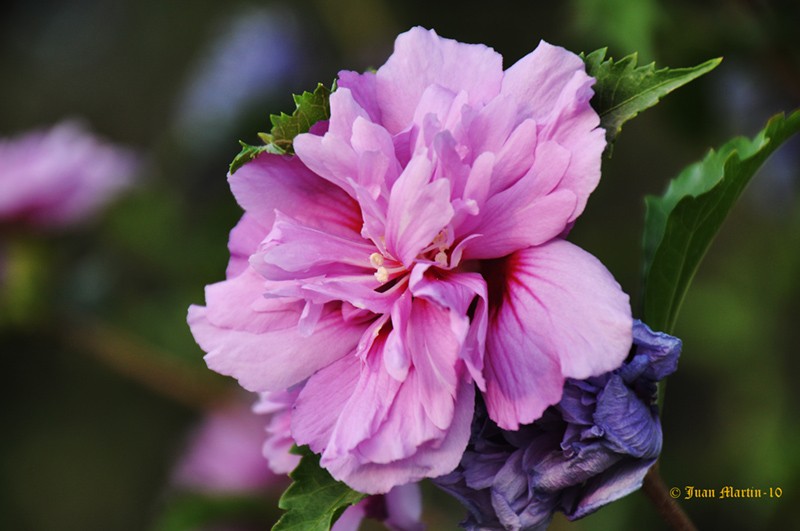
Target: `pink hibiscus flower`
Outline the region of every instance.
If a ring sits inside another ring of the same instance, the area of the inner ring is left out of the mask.
[[[191,306],[188,321],[211,369],[237,378],[243,387],[258,392],[300,388],[291,413],[291,433],[297,444],[308,444],[334,477],[365,493],[384,493],[396,485],[444,474],[456,468],[468,441],[476,387],[482,392],[490,416],[499,426],[512,430],[539,417],[549,405],[559,402],[565,377],[582,379],[618,368],[630,349],[632,323],[628,297],[597,259],[563,239],[598,183],[605,135],[590,104],[592,82],[578,56],[545,42],[504,72],[501,56],[489,48],[441,38],[432,31],[416,28],[398,37],[392,57],[375,73],[340,72],[337,91],[332,94],[330,122],[294,139],[295,156],[261,155],[229,177],[231,190],[246,213],[231,234],[228,280],[206,287],[206,307]]]
[[[14,139],[0,139],[0,222],[23,222],[34,226],[59,227],[82,221],[95,213],[130,184],[140,165],[138,158],[131,150],[104,142],[96,137],[77,121],[65,121],[46,131],[34,131]]]
[[[211,411],[192,432],[185,452],[179,460],[173,473],[175,483],[185,488],[216,493],[238,493],[258,490],[282,482],[285,478],[278,476],[272,471],[263,457],[260,442],[263,438],[264,430],[262,419],[251,414],[245,403],[234,402]]]

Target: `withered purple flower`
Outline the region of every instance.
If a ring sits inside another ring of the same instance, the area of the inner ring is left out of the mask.
[[[583,380],[567,379],[561,401],[548,409],[540,419],[515,431],[502,430],[489,418],[483,405],[479,404],[473,424],[473,434],[461,463],[455,471],[434,481],[457,498],[469,509],[469,516],[463,524],[467,529],[537,530],[546,528],[555,511],[561,511],[570,519],[580,518],[638,489],[648,469],[655,463],[662,447],[662,434],[655,400],[658,381],[675,371],[681,348],[681,340],[663,333],[654,332],[638,320],[633,325],[634,350],[626,362],[617,370]]]

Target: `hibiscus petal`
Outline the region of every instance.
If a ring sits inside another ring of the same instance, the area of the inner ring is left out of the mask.
[[[646,459],[656,458],[660,454],[662,439],[661,426],[649,404],[644,403],[624,382],[620,375],[612,375],[602,392],[598,395],[597,406],[594,416],[595,424],[602,429],[609,448],[618,453]]]
[[[366,119],[359,117],[354,121],[351,142],[352,146],[359,158],[359,163],[357,175],[357,182],[369,190],[371,197],[376,198],[380,195],[388,195],[388,191],[402,170],[394,154],[394,146],[391,136],[382,126],[373,123]]]
[[[538,135],[538,125],[533,119],[527,119],[517,126],[498,151],[492,178],[490,194],[494,194],[507,188],[528,172],[539,158],[540,154],[537,149]]]
[[[416,27],[397,37],[393,54],[376,73],[376,92],[384,124],[389,132],[393,134],[400,132],[410,124],[423,93],[430,85],[439,85],[456,93],[465,90],[470,96],[469,104],[485,103],[498,94],[502,81],[502,57],[493,50],[483,45],[465,44],[449,39],[440,38],[434,31]]]
[[[354,505],[348,506],[345,510],[332,526],[330,531],[357,531],[360,529],[362,521],[366,515],[364,502],[367,500],[364,500]]]
[[[373,343],[364,363],[360,368],[358,381],[350,396],[341,411],[325,451],[326,459],[343,456],[352,451],[358,444],[372,436],[384,422],[393,403],[401,383],[390,376],[383,366],[382,354],[385,341],[385,334],[381,334]]]
[[[409,287],[415,297],[427,299],[451,310],[451,318],[462,318],[469,323],[469,330],[463,344],[460,356],[465,362],[471,376],[481,390],[485,390],[485,383],[482,372],[487,329],[488,299],[486,283],[482,277],[475,273],[454,273],[437,271],[437,274],[425,273],[430,269],[429,265],[418,264],[412,271]],[[468,314],[474,302],[474,312],[470,320]]]
[[[353,150],[352,141],[354,124],[358,120],[367,118],[367,112],[354,100],[350,91],[346,88],[335,91],[330,97],[331,115],[328,131],[321,137],[310,133],[297,135],[293,140],[293,147],[298,156],[310,170],[355,197],[350,183],[358,174],[359,155]]]
[[[555,140],[571,152],[572,159],[562,186],[573,191],[578,198],[576,211],[572,217],[573,221],[583,211],[589,195],[597,185],[600,177],[601,154],[605,147],[605,131],[599,128],[599,117],[589,104],[593,91],[594,79],[586,74],[584,64],[579,57],[564,49],[542,41],[534,51],[521,59],[505,72],[502,89],[502,94],[516,99],[521,114],[530,116],[543,127],[539,138]]]
[[[557,492],[575,485],[579,485],[604,472],[624,458],[606,447],[599,441],[586,444],[576,444],[574,448],[569,448],[569,453],[555,449],[545,457],[534,464],[530,479],[531,487],[546,492]]]
[[[341,357],[309,378],[294,404],[291,421],[291,434],[299,445],[308,445],[316,453],[322,453],[327,446],[341,412],[347,403],[358,383],[361,363],[358,357],[346,355]]]
[[[268,463],[269,468],[277,474],[286,474],[294,469],[300,461],[300,456],[290,453],[290,449],[294,444],[290,432],[291,407],[299,393],[299,389],[295,388],[291,390],[259,393],[259,400],[252,408],[253,412],[262,415],[270,415],[269,421],[266,427],[267,436],[262,447],[262,452]]]
[[[420,251],[431,243],[435,236],[444,228],[454,215],[454,211],[450,202],[450,183],[445,179],[429,182],[433,169],[431,161],[424,156],[415,156],[392,187],[388,208],[386,231],[386,246],[393,257],[408,267]]]
[[[487,105],[477,111],[468,126],[467,141],[472,153],[473,159],[484,153],[488,152],[496,154],[500,151],[512,132],[518,124],[518,115],[516,107],[516,98],[500,95],[491,100]]]
[[[226,277],[230,278],[241,274],[248,266],[249,257],[255,252],[261,242],[269,232],[269,228],[262,225],[252,216],[248,214],[244,214],[240,220],[230,233],[228,246],[230,253],[230,258],[226,272]]]
[[[584,63],[578,56],[560,47],[541,41],[535,50],[522,58],[505,71],[500,94],[513,98],[518,103],[520,115],[532,117],[537,123],[544,123],[558,102],[562,92],[577,71],[585,72]]]
[[[435,477],[451,472],[458,464],[463,454],[469,439],[472,416],[474,409],[474,386],[463,381],[459,386],[452,423],[447,431],[429,443],[421,445],[408,457],[384,463],[370,462],[363,462],[354,456],[322,463],[336,479],[343,481],[358,491],[368,493],[385,493],[395,486],[419,480],[426,477]],[[408,437],[405,431],[397,431],[401,424],[387,423],[377,439],[375,446],[377,448],[382,444],[394,444],[401,443]],[[398,396],[393,409],[395,420],[403,422],[409,407],[414,407],[414,401],[407,401]]]
[[[400,485],[394,488],[385,495],[385,503],[388,516],[386,523],[389,528],[399,531],[422,531],[425,527],[420,521],[422,514],[422,494],[419,485],[415,483]]]
[[[589,196],[600,181],[602,154],[606,145],[605,130],[599,127],[599,118],[588,102],[594,94],[591,88],[595,81],[582,72],[576,72],[571,80],[563,90],[549,123],[540,133],[540,138],[557,142],[571,153],[570,164],[559,186],[574,191],[578,197],[578,204],[571,221],[577,218],[583,211]]]
[[[411,364],[411,358],[404,340],[406,333],[412,307],[411,293],[404,293],[395,303],[391,310],[392,330],[388,337],[384,353],[384,363],[389,374],[398,381],[404,381],[407,377]]]
[[[363,239],[356,231],[346,235],[338,235],[303,225],[277,211],[271,232],[251,259],[251,264],[268,279],[272,279],[271,268],[260,268],[261,264],[267,264],[293,273],[292,278],[310,277],[326,273],[332,263],[338,266],[351,266],[352,273],[359,273],[361,269],[374,271],[369,259],[370,255],[375,249],[368,240]]]
[[[568,190],[560,190],[550,194],[536,198],[530,198],[533,183],[521,182],[511,188],[490,198],[482,210],[481,222],[474,230],[475,234],[480,234],[481,238],[476,238],[465,244],[463,251],[463,259],[491,259],[506,256],[515,251],[547,242],[562,233],[567,226],[567,222],[575,208],[576,200],[575,194]]]
[[[583,379],[616,369],[628,354],[632,340],[632,323],[629,299],[603,265],[593,256],[564,240],[554,240],[544,245],[518,251],[505,260],[495,273],[503,275],[495,291],[490,290],[490,318],[486,359],[486,402],[491,418],[504,428],[514,430],[522,423],[529,423],[538,418],[546,408],[559,401],[564,377]]]
[[[351,147],[349,137],[344,138],[328,134],[322,137],[311,134],[299,134],[293,140],[293,146],[298,157],[314,174],[355,198],[349,179],[358,174],[358,157]]]
[[[641,488],[645,475],[656,460],[636,460],[616,467],[587,482],[581,497],[573,507],[565,506],[561,508],[569,520],[575,520],[583,517],[616,500],[620,499]]]
[[[428,418],[439,429],[446,430],[452,420],[458,377],[458,360],[469,325],[467,320],[451,320],[451,311],[427,300],[414,298],[405,342],[411,354],[412,362],[418,376],[417,399],[422,405]]]
[[[219,327],[239,329],[256,333],[269,329],[278,329],[290,327],[297,323],[303,305],[301,301],[267,299],[262,295],[265,291],[263,278],[253,268],[248,268],[241,274],[228,280],[209,285],[205,289],[207,308],[204,309],[210,322]]]
[[[324,229],[333,234],[349,234],[360,232],[361,222],[358,205],[344,192],[311,171],[296,157],[287,157],[263,153],[240,168],[228,178],[231,190],[241,207],[264,227],[272,227],[276,209],[307,226]]]
[[[188,322],[196,341],[208,353],[205,357],[207,365],[216,372],[235,377],[244,388],[255,392],[285,389],[305,379],[315,372],[342,357],[353,352],[366,325],[344,322],[338,309],[326,308],[326,312],[317,323],[314,334],[304,338],[296,325],[288,328],[273,328],[268,324],[261,330],[247,330],[222,326],[211,321],[205,307],[192,306],[189,310]],[[301,317],[298,311],[297,320]]]
[[[350,90],[354,99],[368,114],[371,120],[375,123],[382,123],[382,114],[377,102],[376,87],[376,76],[374,72],[369,72],[361,73],[344,70],[339,72],[337,84],[339,88],[346,88]]]

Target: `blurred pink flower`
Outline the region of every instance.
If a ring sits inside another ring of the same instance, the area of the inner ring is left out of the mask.
[[[23,222],[34,226],[57,227],[81,221],[93,214],[129,184],[138,167],[138,160],[131,150],[109,144],[97,138],[77,122],[66,121],[44,131],[32,132],[16,138],[0,140],[0,222]]]
[[[333,526],[330,531],[358,531],[364,518],[371,518],[382,522],[389,529],[393,531],[422,531],[426,527],[421,523],[422,505],[421,492],[418,484],[412,483],[395,487],[386,494],[369,496],[357,504],[347,508]]]
[[[507,430],[532,421],[560,399],[565,378],[585,378],[618,368],[630,349],[632,324],[628,298],[599,260],[563,239],[598,183],[605,135],[589,103],[592,83],[579,56],[545,43],[503,72],[501,56],[489,48],[441,38],[432,31],[416,28],[398,37],[393,55],[376,73],[341,72],[330,101],[331,121],[293,139],[296,156],[261,155],[229,177],[231,190],[246,213],[231,234],[228,280],[206,287],[206,307],[191,306],[188,321],[211,369],[236,377],[244,388],[261,393],[301,386],[291,414],[291,433],[297,444],[308,444],[334,477],[365,493],[386,493],[394,486],[453,471],[467,445],[474,408],[474,386],[482,391],[490,417]]]
[[[291,391],[265,392],[260,394],[260,398],[252,411],[264,415],[270,415],[266,427],[267,437],[263,446],[263,455],[266,459],[271,470],[277,474],[287,474],[295,468],[300,460],[300,456],[289,453],[294,443],[290,433],[291,407],[299,392],[299,388]]]
[[[283,479],[272,473],[263,457],[261,449],[264,431],[264,423],[262,418],[254,415],[244,403],[232,403],[208,414],[190,436],[188,447],[174,470],[174,483],[182,487],[194,490],[216,493],[241,493],[262,489]]]

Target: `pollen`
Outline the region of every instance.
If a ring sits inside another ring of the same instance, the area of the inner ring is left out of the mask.
[[[387,269],[383,266],[379,266],[374,276],[379,282],[383,283],[387,282],[389,278],[389,274]]]
[[[378,268],[384,265],[384,259],[383,255],[377,252],[375,252],[370,255],[369,259],[372,266]]]
[[[446,247],[447,236],[444,229],[437,234],[432,243],[432,245],[439,248],[440,250]]]

